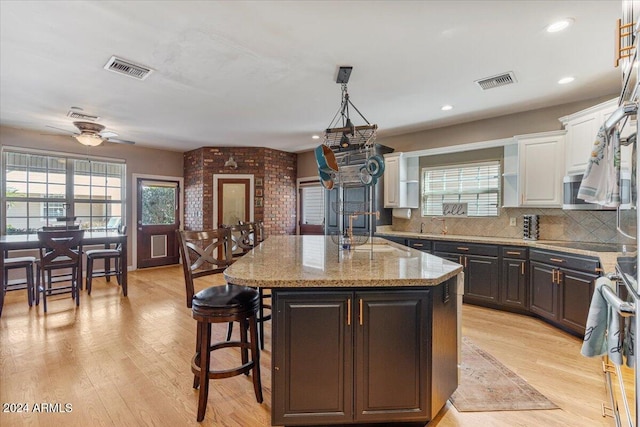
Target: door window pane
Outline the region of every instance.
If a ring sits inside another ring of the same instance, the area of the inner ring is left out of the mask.
[[[322,225],[324,222],[324,191],[323,187],[317,186],[312,187],[301,187],[301,200],[302,224],[309,225]]]
[[[166,225],[175,224],[176,220],[175,216],[176,210],[176,194],[177,188],[172,186],[167,186],[148,184],[143,184],[142,191],[142,225]]]
[[[246,185],[243,183],[223,183],[223,207],[222,224],[229,225],[234,225],[239,223],[239,221],[245,221],[247,216],[246,207]]]

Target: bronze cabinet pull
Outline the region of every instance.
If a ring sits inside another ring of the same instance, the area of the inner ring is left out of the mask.
[[[359,301],[359,323],[362,327],[363,323],[363,301],[361,298]]]
[[[521,255],[521,253],[516,251],[507,251],[506,254],[513,255],[519,255],[517,256]]]
[[[554,283],[555,285],[556,281],[556,276],[555,278],[556,271],[554,268],[552,271],[552,283]]]
[[[524,275],[525,275],[525,264],[523,261],[521,264],[521,274]]]
[[[413,243],[412,246],[417,247],[422,247],[425,245],[421,243]]]
[[[458,250],[467,251],[470,249],[467,247],[457,247],[456,249]]]
[[[350,297],[347,301],[347,325],[350,326],[351,324],[351,299]]]
[[[550,258],[550,261],[556,262],[560,262],[561,263],[566,261],[564,259],[554,258]]]

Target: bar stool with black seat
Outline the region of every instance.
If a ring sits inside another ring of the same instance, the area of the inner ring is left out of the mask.
[[[36,262],[37,271],[35,301],[36,305],[39,305],[40,292],[42,295],[45,314],[47,311],[47,296],[55,295],[70,292],[78,307],[80,302],[80,292],[82,277],[82,239],[84,235],[84,230],[63,230],[59,231],[38,231],[40,257]],[[57,270],[64,270],[59,274],[52,274]]]
[[[205,414],[208,396],[209,379],[220,379],[252,372],[254,390],[258,403],[263,402],[260,374],[260,366],[256,319],[260,303],[259,294],[255,289],[231,284],[209,287],[195,293],[194,278],[220,273],[232,263],[231,248],[231,235],[228,227],[219,229],[199,231],[182,231],[178,232],[186,288],[187,306],[192,309],[192,317],[197,320],[196,351],[191,363],[194,376],[193,388],[199,388],[197,420],[202,422]],[[223,370],[210,370],[211,352],[221,348],[236,347],[241,349],[241,365],[235,368]],[[211,323],[240,322],[240,341],[228,341],[211,344]],[[250,340],[246,337],[249,329]],[[250,350],[251,360],[247,357]]]
[[[36,258],[32,256],[9,258],[7,253],[5,251],[4,258],[4,270],[2,288],[2,292],[27,289],[27,293],[28,305],[31,307],[34,301],[34,285],[33,268]],[[13,283],[9,284],[9,270],[16,270],[19,269],[25,269],[25,282],[21,281],[18,283]],[[0,316],[2,313],[4,298],[0,298]]]
[[[234,261],[241,257],[264,241],[264,227],[262,221],[250,222],[239,221],[238,225],[230,226],[232,234],[232,252]],[[258,292],[260,297],[260,306],[257,320],[259,327],[259,337],[261,350],[265,350],[264,327],[264,323],[272,318],[271,313],[265,315],[265,309],[271,312],[271,304],[264,301],[272,299],[270,293],[264,293],[264,288],[258,288]],[[228,327],[227,340],[230,339],[232,332],[232,323]]]
[[[96,277],[105,277],[107,282],[110,282],[111,276],[115,276],[119,285],[122,285],[123,262],[121,262],[122,254],[122,245],[118,244],[113,248],[93,249],[85,251],[87,261],[86,278],[86,288],[89,295],[91,294],[92,286],[92,279]],[[103,260],[104,264],[103,271],[94,270],[94,264],[96,260]],[[126,226],[122,225],[118,227],[118,234],[126,234]],[[127,289],[123,288],[123,292],[126,297]],[[114,261],[114,267],[111,269],[111,261]]]

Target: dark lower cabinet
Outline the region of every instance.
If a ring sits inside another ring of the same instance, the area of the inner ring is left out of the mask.
[[[339,291],[274,290],[273,380],[272,425],[318,425],[387,422],[426,422],[440,410],[457,387],[457,356],[455,295],[447,292],[456,290],[455,281],[429,288]]]
[[[592,257],[580,257],[557,253],[535,250],[531,250],[530,269],[531,297],[530,308],[532,312],[577,335],[583,336],[585,332],[586,322],[593,292],[595,279],[599,276],[599,260]]]
[[[434,244],[434,255],[461,264],[464,269],[464,303],[489,304],[494,305],[498,303],[499,297],[499,274],[498,247],[494,245],[486,245],[436,241]]]
[[[528,310],[528,302],[527,295],[528,285],[527,262],[527,253],[525,248],[513,247],[502,247],[502,270],[499,291],[499,303],[502,307],[512,309],[515,311],[524,312]]]

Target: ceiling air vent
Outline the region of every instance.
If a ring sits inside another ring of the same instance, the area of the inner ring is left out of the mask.
[[[474,81],[482,90],[486,90],[515,83],[517,81],[513,72],[505,73],[490,77]]]
[[[94,116],[86,114],[78,113],[80,112],[72,111],[71,110],[67,113],[67,117],[83,121],[96,121],[100,119],[100,117],[98,116]]]
[[[140,80],[144,80],[151,74],[153,70],[148,67],[133,63],[133,62],[122,59],[115,56],[112,56],[105,66],[104,69],[128,76]]]

